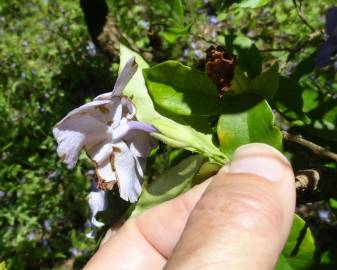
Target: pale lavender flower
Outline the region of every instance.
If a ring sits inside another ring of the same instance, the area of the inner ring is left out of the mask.
[[[122,96],[122,92],[129,81],[137,70],[137,65],[133,57],[127,63],[117,79],[116,83],[112,92],[107,93],[100,95],[90,102],[72,111],[59,122],[53,129],[53,134],[58,143],[57,152],[60,158],[67,164],[68,168],[72,168],[76,165],[81,149],[85,149],[86,153],[94,163],[98,179],[99,187],[103,189],[111,189],[113,184],[117,183],[119,188],[120,196],[125,200],[132,202],[136,201],[141,191],[141,185],[144,173],[145,161],[151,147],[151,138],[148,134],[157,131],[150,125],[139,122],[135,119],[136,108],[128,97]]]

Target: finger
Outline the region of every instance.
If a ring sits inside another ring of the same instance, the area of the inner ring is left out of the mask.
[[[123,270],[152,269],[162,269],[171,253],[181,234],[191,211],[205,189],[212,179],[210,179],[194,187],[194,188],[178,197],[148,210],[140,215],[127,221],[117,232],[113,232],[104,239],[104,243],[101,247],[86,265],[85,270],[93,269],[97,270],[104,269],[119,269]]]
[[[260,144],[251,144],[238,149],[234,155],[233,160],[229,166],[229,173],[219,173],[208,187],[190,215],[183,233],[168,262],[164,269],[258,269],[273,269],[286,240],[291,226],[295,204],[295,197],[294,176],[288,161],[276,150],[268,146]]]

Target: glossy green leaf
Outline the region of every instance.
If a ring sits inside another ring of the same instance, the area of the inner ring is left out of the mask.
[[[282,136],[280,130],[274,126],[274,117],[271,109],[265,100],[255,100],[251,97],[237,97],[236,102],[232,104],[228,111],[220,116],[217,127],[217,132],[221,150],[230,157],[239,146],[249,143],[258,142],[268,144],[278,149],[282,149]]]
[[[183,65],[176,61],[167,61],[143,71],[146,81],[147,86],[153,100],[157,106],[167,111],[180,115],[205,116],[215,115],[220,113],[222,109],[222,101],[218,96],[218,92],[209,78],[202,72]]]
[[[238,7],[245,8],[258,8],[263,6],[269,3],[271,1],[269,0],[245,0],[241,1],[238,5],[240,6]]]
[[[179,147],[202,154],[223,165],[228,159],[214,144],[212,134],[204,130],[198,130],[192,127],[190,122],[176,116],[174,120],[170,119],[170,115],[165,116],[156,111],[156,110],[146,87],[144,78],[141,71],[142,68],[147,68],[148,64],[136,53],[121,44],[121,61],[120,68],[122,68],[129,59],[134,56],[136,57],[136,61],[140,67],[136,73],[132,78],[126,87],[123,93],[131,98],[137,109],[136,115],[138,120],[147,123],[152,124],[161,132],[154,134],[155,137],[173,147]]]
[[[290,234],[283,250],[281,256],[275,269],[278,270],[284,270],[288,269],[301,270],[311,269],[311,268],[315,262],[314,258],[315,252],[315,245],[313,237],[310,230],[306,225],[305,221],[295,214],[293,223]]]
[[[255,93],[268,100],[272,99],[276,93],[279,87],[279,81],[278,64],[274,64],[273,66],[256,77],[250,82],[249,86],[249,90],[254,93]]]
[[[174,198],[190,188],[192,183],[193,178],[199,170],[203,163],[204,159],[201,155],[195,155],[185,159],[178,164],[167,171],[161,176],[151,184],[144,188],[137,203],[132,215],[136,215],[142,212],[147,209],[155,206],[166,201]]]

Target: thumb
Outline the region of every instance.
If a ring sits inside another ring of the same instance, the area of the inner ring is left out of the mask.
[[[239,148],[235,153],[232,161],[228,168],[228,172],[220,171],[204,192],[189,217],[183,233],[167,263],[164,269],[259,269],[273,269],[286,240],[292,223],[295,204],[295,197],[294,176],[290,164],[281,153],[269,146],[262,144],[251,144]]]

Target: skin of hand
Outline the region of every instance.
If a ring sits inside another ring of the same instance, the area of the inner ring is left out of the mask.
[[[295,205],[295,196],[294,175],[290,164],[282,154],[270,146],[255,143],[240,147],[235,153],[231,162],[220,170],[218,174],[174,199],[161,204],[129,220],[114,233],[107,234],[99,249],[86,265],[84,270],[116,269],[120,270],[163,269],[167,270],[224,269],[228,270],[237,269],[273,269],[288,236],[291,227]]]

